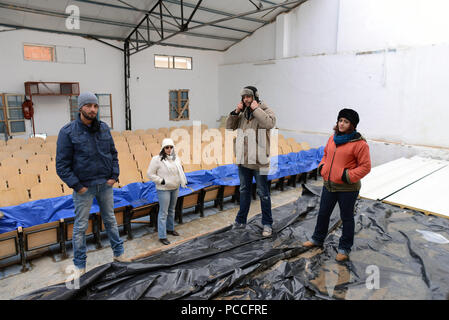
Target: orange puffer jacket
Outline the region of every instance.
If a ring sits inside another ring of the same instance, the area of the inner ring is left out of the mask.
[[[371,162],[370,158],[369,147],[365,139],[358,133],[356,138],[346,143],[337,146],[334,141],[334,135],[330,137],[324,150],[324,155],[318,167],[320,173],[324,180],[324,184],[328,190],[332,192],[339,191],[359,191],[361,187],[361,179],[371,171]]]

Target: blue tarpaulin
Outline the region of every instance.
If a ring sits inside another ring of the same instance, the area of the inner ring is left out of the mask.
[[[74,217],[74,207],[72,195],[69,195],[61,197],[31,201],[20,205],[5,207],[0,208],[4,215],[0,222],[0,233],[11,231],[21,227],[27,227]],[[270,180],[311,171],[317,167],[324,154],[324,147],[284,155],[280,155],[271,159],[271,165],[273,169],[269,172],[268,179]],[[232,164],[220,166],[211,170],[202,170],[186,173],[189,188],[181,188],[178,196],[183,196],[206,187],[214,185],[218,185],[235,186],[240,184],[237,165]],[[120,188],[114,188],[114,208],[127,206],[138,207],[158,201],[155,184],[152,182],[144,183],[132,183]],[[99,212],[99,208],[95,198],[91,209],[91,213]]]

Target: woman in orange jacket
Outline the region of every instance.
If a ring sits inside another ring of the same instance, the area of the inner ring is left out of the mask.
[[[318,246],[322,246],[327,235],[330,217],[337,202],[338,202],[340,210],[340,215],[343,222],[343,231],[340,239],[338,248],[337,261],[343,261],[348,260],[354,238],[354,209],[355,205],[361,185],[360,180],[371,171],[371,165],[369,147],[366,141],[356,129],[356,127],[359,122],[359,116],[357,112],[351,109],[342,109],[339,113],[337,119],[337,124],[334,128],[334,134],[330,137],[324,150],[324,155],[317,169],[325,182],[322,191],[319,211],[317,221],[314,232],[310,241],[306,241],[303,245],[308,248]]]

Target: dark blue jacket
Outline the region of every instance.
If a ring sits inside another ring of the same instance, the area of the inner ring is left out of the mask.
[[[59,133],[57,142],[56,161],[56,171],[60,178],[71,188],[77,192],[84,187],[88,187],[105,183],[109,179],[117,180],[119,175],[119,166],[117,152],[108,125],[100,120],[100,129],[96,132],[90,132],[88,126],[82,123],[79,114],[77,119],[64,126]]]

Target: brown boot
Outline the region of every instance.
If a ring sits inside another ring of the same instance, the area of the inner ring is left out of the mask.
[[[120,262],[131,262],[131,259],[127,258],[126,259],[123,253],[122,255],[121,255],[117,257],[114,256],[113,261]]]
[[[303,243],[303,246],[307,248],[311,248],[316,247],[318,246],[311,241],[307,241]]]
[[[336,261],[341,262],[343,262],[349,260],[349,256],[345,254],[339,253],[338,253],[336,257]]]

